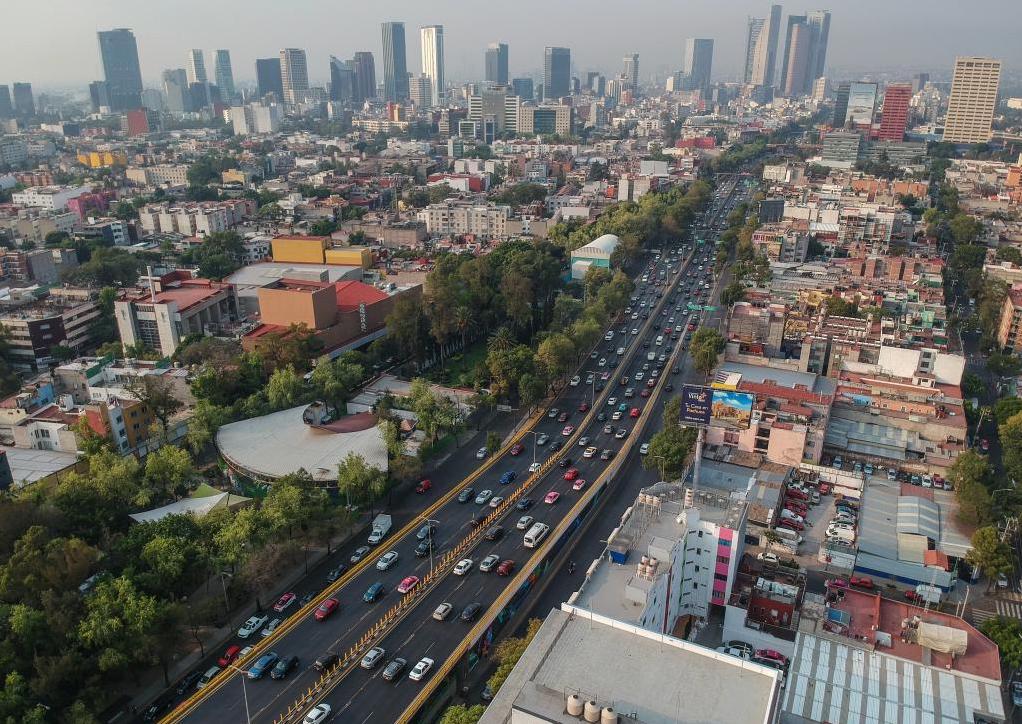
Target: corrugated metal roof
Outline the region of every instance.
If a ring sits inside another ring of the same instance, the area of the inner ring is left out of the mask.
[[[925,536],[935,541],[940,538],[940,517],[939,508],[933,501],[916,496],[899,496],[898,500],[897,521],[897,532],[902,533],[910,533]]]

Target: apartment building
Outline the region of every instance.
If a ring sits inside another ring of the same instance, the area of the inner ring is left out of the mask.
[[[449,201],[431,205],[417,212],[416,220],[425,224],[427,233],[433,236],[460,236],[469,235],[482,239],[497,239],[506,238],[508,223],[511,217],[511,207],[507,205],[487,204],[475,204],[468,202]]]
[[[80,223],[79,217],[71,211],[52,211],[36,207],[21,208],[10,205],[0,205],[0,235],[4,235],[13,240],[28,240],[39,244],[43,242],[48,234],[56,232],[70,234],[74,232]]]
[[[149,204],[139,209],[139,222],[143,230],[148,234],[163,233],[178,233],[188,236],[202,236],[232,229],[256,213],[256,203],[250,199],[231,199],[218,202],[204,202],[189,204]]]
[[[810,237],[808,230],[809,225],[804,222],[764,224],[755,231],[752,238],[752,243],[758,253],[764,254],[770,261],[785,263],[799,263],[804,262],[808,253]]]
[[[1004,350],[1016,354],[1022,353],[1022,334],[1019,333],[1022,326],[1022,285],[1010,289],[1003,302],[997,334],[997,340],[1000,347]]]
[[[40,290],[33,288],[0,297],[0,323],[6,331],[9,348],[8,356],[12,364],[18,368],[36,370],[45,368],[53,360],[52,349],[59,345],[80,353],[92,344],[91,330],[101,313],[92,291],[73,289],[54,289],[40,299],[37,295]]]
[[[87,186],[72,187],[68,186],[36,186],[13,193],[11,201],[15,205],[25,207],[37,207],[49,211],[63,211],[67,206],[70,200],[87,193],[91,192],[91,187]]]
[[[125,173],[127,181],[140,186],[167,186],[176,187],[188,185],[187,175],[188,165],[182,164],[159,164],[159,165],[140,167],[129,167]]]

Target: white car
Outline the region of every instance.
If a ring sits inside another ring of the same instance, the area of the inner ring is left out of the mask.
[[[487,503],[491,498],[493,494],[492,490],[487,489],[482,491],[475,497],[475,504],[479,505],[483,505]]]
[[[395,551],[391,550],[379,558],[376,564],[377,570],[384,571],[389,570],[394,565],[395,565],[399,558],[399,554]]]
[[[643,371],[639,371],[635,373],[634,378],[635,381],[640,381],[643,379],[644,375]]]
[[[238,633],[239,638],[246,639],[259,630],[268,622],[268,616],[259,616],[257,615],[249,617],[239,630]]]
[[[607,403],[608,406],[612,406],[616,405],[618,401],[617,398],[612,396],[608,398]]]
[[[539,446],[543,446],[549,441],[550,437],[547,433],[542,433],[537,437],[536,444]]]
[[[468,573],[472,568],[475,562],[471,559],[466,558],[459,561],[456,565],[453,570],[454,575],[462,576]]]
[[[277,628],[282,622],[282,618],[275,618],[270,621],[262,631],[261,634],[262,637],[267,637],[271,635]]]
[[[497,508],[504,500],[503,496],[495,496],[489,500],[489,508]]]
[[[609,341],[613,339],[614,333],[612,330],[606,332],[605,337],[604,336],[605,341]]]
[[[443,602],[437,606],[432,615],[432,619],[439,621],[445,621],[451,613],[453,609],[453,605],[448,602]]]
[[[541,463],[537,462],[531,463],[528,469],[530,473],[534,473],[538,471],[541,467]]]
[[[531,527],[534,522],[534,517],[527,515],[525,515],[520,517],[516,524],[516,528],[519,530],[527,530]]]
[[[329,718],[333,710],[330,705],[323,703],[315,706],[309,710],[302,721],[302,724],[321,724]]]
[[[580,376],[576,375],[571,378],[571,379],[569,383],[572,387],[578,386],[580,384],[581,380]]]
[[[432,668],[434,664],[434,660],[424,656],[409,673],[409,679],[416,681],[421,681],[428,673]]]
[[[639,448],[640,455],[647,455],[650,447],[649,443],[642,443]]]
[[[488,451],[486,447],[482,447],[477,451],[476,456],[477,459],[483,459],[487,457]]]
[[[500,561],[500,557],[495,554],[489,554],[479,563],[479,570],[482,572],[490,572]]]
[[[758,554],[757,559],[762,562],[770,563],[775,564],[779,563],[779,558],[775,553],[771,552],[762,552]]]

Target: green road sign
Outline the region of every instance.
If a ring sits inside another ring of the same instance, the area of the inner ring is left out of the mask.
[[[713,312],[711,311],[716,311],[717,307],[716,306],[704,305],[703,308],[704,311]]]
[[[690,303],[688,303],[687,306],[688,310],[693,311],[699,311],[702,309],[701,305]]]

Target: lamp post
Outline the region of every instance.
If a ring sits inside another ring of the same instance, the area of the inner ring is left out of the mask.
[[[250,715],[249,702],[247,696],[247,690],[246,679],[248,675],[246,671],[235,665],[228,663],[227,667],[239,673],[241,676],[246,715],[246,720],[247,724],[251,724],[251,719]]]
[[[665,471],[666,463],[666,458],[662,455],[652,455],[651,457],[655,459],[659,459],[661,461],[660,470],[660,474],[661,480],[665,481],[666,475]]]
[[[426,519],[426,525],[431,527],[429,527],[427,539],[428,543],[430,560],[430,571],[432,574],[434,567],[433,550],[434,546],[433,529],[434,525],[439,525],[439,521],[432,519]]]
[[[537,463],[537,451],[538,443],[537,443],[539,432],[531,430],[527,432],[533,436],[534,445],[533,446],[533,464]]]

